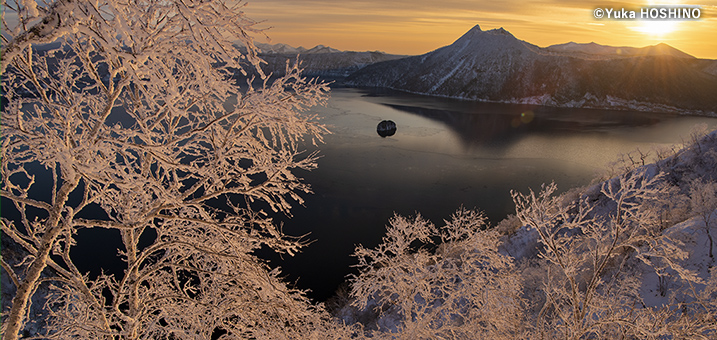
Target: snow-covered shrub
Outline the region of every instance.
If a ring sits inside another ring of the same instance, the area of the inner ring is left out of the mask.
[[[712,235],[712,230],[715,224],[717,212],[717,182],[711,181],[706,181],[700,178],[690,181],[689,195],[690,193],[690,204],[693,214],[699,216],[702,221],[709,243],[709,257],[714,260],[713,247],[714,241]]]
[[[523,330],[523,302],[520,296],[520,280],[510,257],[498,253],[499,232],[486,228],[486,217],[475,211],[459,209],[443,227],[437,227],[419,215],[413,218],[398,216],[392,218],[382,243],[372,250],[359,245],[353,254],[358,258],[360,274],[352,278],[352,295],[358,308],[365,308],[372,302],[376,303],[376,309],[382,314],[379,329],[372,336],[405,339],[470,338],[512,338],[520,335]]]
[[[511,235],[515,233],[522,225],[520,220],[518,219],[516,215],[510,214],[498,223],[494,228],[502,235]]]
[[[661,205],[649,203],[661,200],[668,190],[662,175],[643,168],[622,175],[604,183],[601,190],[602,200],[588,201],[586,197],[567,206],[561,203],[561,198],[553,195],[557,187],[553,184],[545,186],[539,194],[531,192],[527,194],[513,193],[518,216],[523,222],[536,230],[544,247],[540,256],[545,259],[547,268],[542,289],[546,301],[534,319],[536,338],[565,338],[569,339],[629,337],[642,338],[658,337],[670,332],[649,323],[656,311],[644,307],[639,292],[642,277],[634,269],[634,259],[644,262],[660,274],[669,269],[686,282],[697,283],[702,280],[693,273],[680,266],[678,262],[687,256],[678,242],[663,235],[660,222]]]

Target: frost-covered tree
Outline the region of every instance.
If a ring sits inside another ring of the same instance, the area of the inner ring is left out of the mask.
[[[588,201],[587,195],[573,202],[564,202],[561,197],[553,195],[557,188],[554,184],[547,185],[538,195],[531,191],[527,195],[513,192],[517,215],[524,224],[537,231],[542,248],[540,255],[544,260],[545,275],[541,289],[545,300],[538,314],[534,316],[534,338],[559,338],[570,339],[593,338],[659,338],[670,334],[670,327],[662,327],[672,318],[671,309],[659,310],[646,308],[638,292],[643,279],[632,269],[638,260],[654,268],[660,276],[669,270],[677,273],[682,280],[693,283],[702,281],[694,272],[682,268],[678,263],[688,255],[677,242],[662,234],[661,207],[668,191],[662,175],[640,169],[625,173],[603,184],[598,198]]]
[[[519,337],[523,329],[523,302],[520,297],[520,281],[511,257],[498,253],[499,233],[495,230],[487,230],[486,218],[479,212],[460,209],[440,228],[418,216],[412,219],[396,216],[391,220],[382,243],[372,249],[358,246],[354,254],[358,259],[359,274],[352,279],[352,295],[356,307],[361,309],[372,306],[380,312],[384,327],[372,335],[377,338],[404,339],[452,339],[484,338],[506,339]]]
[[[717,208],[717,182],[711,181],[706,181],[700,178],[690,181],[690,204],[693,212],[701,218],[704,225],[704,229],[708,237],[709,247],[709,257],[713,260],[713,238],[711,233],[712,221],[712,216]]]
[[[27,251],[29,257],[17,267],[3,261],[3,271],[17,286],[11,309],[2,312],[4,339],[15,339],[30,316],[27,307],[38,285],[51,284],[49,338],[124,339],[155,338],[307,338],[331,329],[324,311],[311,305],[300,291],[289,289],[269,267],[252,253],[261,246],[293,255],[303,243],[285,235],[263,210],[270,209],[288,214],[293,201],[302,202],[298,194],[310,191],[291,170],[315,168],[315,154],[302,154],[300,144],[305,137],[317,141],[326,130],[304,111],[327,100],[328,87],[302,78],[297,67],[287,67],[286,76],[272,80],[263,76],[250,34],[260,33],[242,11],[242,3],[231,0],[202,1],[198,0],[59,0],[52,2],[3,0],[2,71],[2,197],[13,204],[20,217],[15,220],[2,218],[2,233]],[[93,279],[75,267],[72,250],[78,230],[85,228],[116,229],[124,247],[118,251],[126,266],[122,275],[101,275]],[[231,77],[234,73],[261,75],[259,82],[248,77],[242,92]],[[248,52],[241,54],[231,44],[241,42]],[[47,267],[53,268],[54,277],[40,277]]]

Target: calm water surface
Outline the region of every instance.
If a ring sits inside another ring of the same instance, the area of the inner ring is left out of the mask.
[[[315,242],[295,257],[273,258],[272,262],[282,266],[289,279],[300,288],[311,289],[310,296],[322,300],[330,296],[351,270],[354,259],[350,257],[355,245],[376,246],[384,234],[386,224],[393,214],[412,215],[418,213],[438,224],[462,205],[484,211],[493,225],[514,211],[509,190],[525,191],[553,181],[563,190],[587,184],[621,154],[633,151],[669,147],[686,139],[697,124],[707,124],[710,129],[717,129],[717,119],[653,113],[579,109],[561,109],[519,105],[470,102],[405,94],[397,92],[336,87],[328,106],[313,109],[332,132],[318,148],[322,156],[317,171],[299,173],[313,188],[315,195],[305,196],[305,205],[293,208],[293,218],[282,218],[285,232],[291,235],[306,235]],[[392,120],[398,125],[395,135],[383,138],[376,133],[376,125],[383,120]]]

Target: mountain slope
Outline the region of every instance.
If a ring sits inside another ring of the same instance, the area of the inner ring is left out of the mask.
[[[632,51],[636,56],[615,58],[581,57],[584,53],[557,53],[519,40],[503,29],[483,31],[476,25],[452,44],[423,55],[378,63],[366,67],[346,78],[349,84],[357,86],[385,87],[416,93],[474,100],[536,104],[553,106],[627,109],[648,111],[687,112],[697,114],[714,114],[717,110],[717,77],[704,71],[707,67],[704,60],[657,53],[670,49],[660,46],[652,50]]]
[[[617,58],[622,57],[647,56],[671,56],[681,58],[696,58],[675,48],[663,43],[656,45],[639,48],[631,47],[616,47],[597,44],[593,42],[587,44],[571,42],[568,43],[548,46],[545,50],[552,52],[569,54],[572,53],[582,54],[582,57],[588,57],[588,55],[595,55],[605,57],[613,57]]]

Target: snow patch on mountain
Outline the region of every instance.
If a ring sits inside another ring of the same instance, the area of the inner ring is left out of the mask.
[[[457,66],[437,82],[436,83],[429,91],[429,93],[435,92],[436,89],[442,85],[447,79],[451,77],[458,71],[459,71],[465,62],[465,60],[461,60]]]
[[[717,76],[717,60],[710,60],[705,63],[706,65],[703,70],[704,72],[712,75]]]

